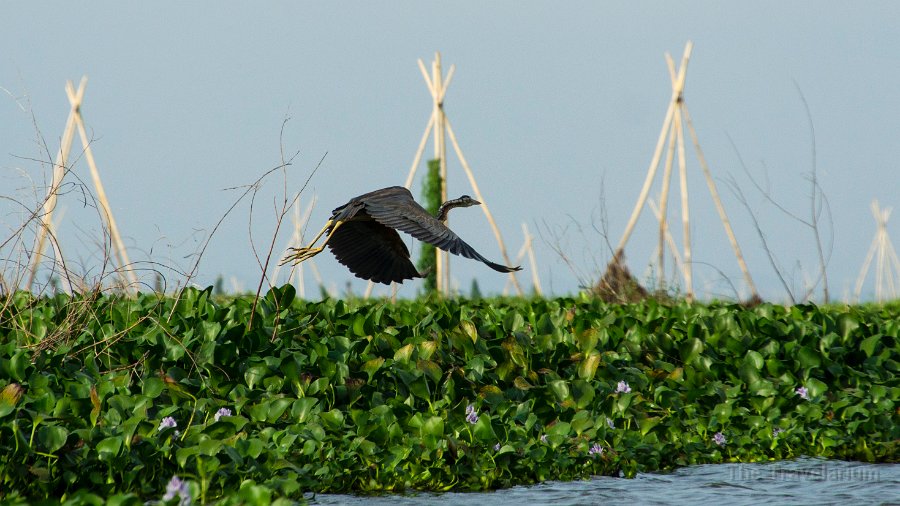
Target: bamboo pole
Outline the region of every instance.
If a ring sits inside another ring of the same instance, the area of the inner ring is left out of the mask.
[[[699,163],[703,172],[707,185],[716,207],[717,211],[745,280],[752,295],[758,298],[758,292],[750,274],[740,248],[714,181],[711,175],[711,171],[699,142],[698,136],[694,127],[685,101],[681,100],[679,104],[683,118],[683,123],[687,124]],[[673,88],[676,84],[676,77],[674,62],[670,55],[666,54],[666,61],[670,77]]]
[[[493,231],[501,251],[502,256],[507,265],[511,265],[507,251],[499,229],[485,200],[482,196],[474,175],[460,148],[449,119],[445,119],[447,132],[459,160],[469,180],[476,197],[482,204],[481,207]],[[518,295],[522,296],[523,292],[514,271],[509,274]]]
[[[687,66],[692,48],[692,44],[689,40],[686,45],[677,79],[673,87],[669,105],[645,181],[635,207],[615,252],[615,257],[620,257],[644,206],[645,202],[658,167],[667,132],[673,119],[675,107],[681,98],[685,82]]]
[[[432,63],[432,72],[430,78],[424,63],[420,58],[417,62],[433,100],[433,111],[428,125],[432,127],[434,158],[440,160],[441,194],[441,201],[447,201],[446,137],[445,132],[445,124],[446,116],[443,109],[443,101],[449,82],[453,75],[455,67],[451,66],[446,81],[442,79],[442,71],[440,53],[436,51],[435,59]],[[435,271],[438,293],[448,294],[449,278],[449,257],[443,250],[435,248]],[[424,152],[424,141],[427,137],[430,128],[426,128],[426,132],[420,146]],[[411,185],[414,172],[412,169],[407,179],[407,184]],[[419,164],[422,155],[416,154],[415,167]],[[372,290],[367,290],[368,294]]]
[[[532,278],[533,287],[535,295],[540,296],[542,295],[542,289],[538,273],[538,270],[534,253],[533,244],[533,237],[528,230],[527,225],[523,222],[522,227],[526,240],[527,251]]]
[[[649,194],[650,188],[656,173],[665,143],[667,133],[670,128],[674,109],[673,104],[670,103],[656,147],[643,185],[637,201],[627,224],[624,232],[615,251],[616,256],[621,254],[634,228]]]
[[[715,183],[712,177],[710,169],[706,161],[705,156],[700,146],[697,134],[693,126],[686,104],[682,104],[684,116],[692,139],[699,162],[718,213],[744,278],[752,295],[758,298],[758,291],[753,281],[741,250],[720,197]]]
[[[440,53],[436,51],[434,60],[432,64],[432,90],[434,113],[436,119],[435,123],[433,148],[435,158],[439,159],[440,169],[440,184],[441,202],[448,201],[447,190],[446,138],[446,116],[443,109],[443,94],[442,71]],[[445,295],[449,293],[449,259],[447,253],[439,248],[435,248],[437,288],[438,292]]]
[[[527,256],[531,270],[533,287],[535,294],[541,296],[542,292],[537,266],[533,249],[533,236],[529,231],[526,224],[523,221],[522,226],[524,240],[522,245],[515,258],[515,263],[520,265]],[[503,290],[503,296],[509,295],[509,289],[512,284],[508,277]]]
[[[900,259],[897,254],[886,233],[885,232],[884,239],[886,246],[886,253],[889,257],[889,266],[893,265],[893,274],[891,271],[890,267],[888,267],[886,274],[890,283],[891,291],[891,299],[896,299],[898,296],[898,285],[900,285]]]
[[[883,283],[884,261],[884,246],[883,239],[879,242],[879,248],[877,249],[876,260],[875,296],[877,301],[881,302],[882,298]],[[881,240],[884,235],[879,234]]]
[[[83,75],[73,101],[70,97],[70,110],[62,136],[54,167],[53,178],[43,205],[43,211],[38,229],[35,248],[33,252],[29,276],[26,285],[26,290],[31,290],[46,244],[47,236],[51,226],[53,211],[56,205],[59,189],[67,169],[67,162],[75,132],[75,119],[83,99],[87,82],[87,77]],[[63,274],[71,290],[71,281],[65,267],[61,251],[56,241],[52,241],[52,246],[57,260],[63,270]]]
[[[876,299],[880,302],[896,299],[898,295],[897,286],[895,279],[900,280],[900,261],[888,235],[887,224],[892,208],[879,209],[877,201],[873,201],[872,209],[878,223],[879,248],[878,246],[879,259],[878,268],[876,273],[881,285],[876,284]]]
[[[137,293],[138,280],[134,272],[115,220],[93,156],[80,108],[76,108],[75,121],[81,139],[85,157],[91,174],[93,184],[97,193],[97,199],[101,207],[103,219],[110,234],[111,242],[121,269],[120,276],[122,280],[124,291],[133,294]],[[78,104],[78,98],[72,82],[68,81],[65,89],[71,104]]]
[[[435,120],[433,113],[430,117],[416,152],[414,159],[404,186],[405,188],[410,189],[419,164],[427,143],[427,140],[432,130]]]
[[[302,217],[299,206],[299,199],[294,204],[292,211],[292,219],[294,226],[293,233],[291,239],[292,243],[295,239],[298,247],[302,247]],[[293,266],[296,267],[289,275],[288,282],[294,282],[301,299],[306,299],[305,295],[304,271],[302,263]],[[273,275],[273,279],[277,279],[277,275],[281,265],[276,265]],[[309,208],[311,210],[311,202]]]
[[[524,260],[526,255],[529,242],[529,238],[526,236],[525,240],[517,253],[515,259],[515,263],[520,264]],[[504,282],[503,295],[505,296],[509,295],[509,289],[511,285],[511,281],[508,277],[505,283]],[[523,231],[524,229],[524,222],[523,224]]]
[[[406,180],[404,184],[404,188],[411,189],[413,181],[427,144],[428,139],[431,134],[438,120],[434,106],[418,146]],[[417,63],[427,87],[435,103],[439,100],[437,98],[439,91],[442,98],[454,70],[452,66],[443,90],[436,90],[432,78],[430,77],[422,60],[418,58]],[[368,299],[371,295],[374,289],[374,282],[368,281],[366,289],[364,293],[364,298]],[[436,250],[436,255],[440,254]]]
[[[686,103],[683,99],[679,104],[683,118],[683,123],[687,124],[699,163],[703,172],[708,188],[716,206],[717,212],[724,227],[735,256],[749,289],[754,297],[758,297],[758,292],[754,284],[726,213],[704,154],[700,146],[698,137],[690,117]],[[666,61],[673,87],[676,79],[674,62],[670,55],[666,54]]]
[[[433,139],[434,157],[440,161],[441,189],[441,201],[448,201],[447,186],[447,157],[446,138],[449,136],[461,164],[466,172],[477,199],[483,203],[482,207],[494,232],[505,260],[509,263],[504,243],[494,220],[477,186],[473,174],[460,149],[443,107],[444,98],[455,71],[455,65],[451,65],[447,74],[443,76],[440,53],[436,51],[430,74],[421,58],[417,60],[418,67],[433,99],[432,113],[421,139],[405,183],[405,188],[410,188],[430,135]],[[439,293],[447,294],[450,286],[449,254],[436,247],[436,275]],[[518,293],[522,293],[517,279],[512,272],[510,276]],[[366,296],[372,293],[373,285],[370,281],[366,291]]]
[[[406,180],[404,184],[404,188],[411,189],[414,178],[427,144],[428,139],[434,128],[437,120],[434,110],[430,116],[416,151]],[[426,83],[427,88],[434,99],[436,93],[434,87],[422,60],[417,59],[418,66]],[[366,289],[364,293],[364,298],[368,299],[371,295],[374,289],[374,282],[368,281]],[[453,67],[451,67],[450,75],[452,76]]]
[[[668,227],[667,221],[668,197],[670,188],[672,168],[675,154],[675,138],[674,121],[672,123],[668,133],[668,149],[663,176],[660,200],[660,212],[656,215],[659,222],[659,231],[657,257],[657,262],[660,275],[658,282],[660,289],[664,288],[664,240]],[[652,203],[652,198],[647,201]]]
[[[887,222],[891,212],[891,208],[881,209],[876,199],[871,204],[871,210],[876,222],[876,232],[856,282],[855,291],[856,300],[860,300],[862,287],[873,257],[876,261],[875,278],[875,300],[880,303],[887,299],[893,299],[897,297],[897,285],[894,278],[900,279],[900,260],[887,233]]]
[[[679,101],[678,107],[676,106],[673,129],[675,131],[678,153],[679,177],[682,200],[681,212],[682,216],[683,232],[683,244],[684,250],[683,257],[682,270],[685,282],[686,299],[690,303],[694,298],[692,268],[692,256],[690,232],[689,206],[688,197],[687,176],[685,150],[684,145],[684,132],[682,123],[681,108],[683,101]]]
[[[667,225],[664,232],[665,236],[665,242],[669,247],[673,256],[676,270],[681,270],[682,260],[678,249],[670,230]],[[648,200],[648,204],[657,219],[662,219],[662,213],[661,209],[657,207],[652,198]],[[663,246],[657,246],[661,248]]]

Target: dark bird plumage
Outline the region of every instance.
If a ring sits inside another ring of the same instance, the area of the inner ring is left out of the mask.
[[[450,209],[481,204],[466,195],[443,203],[436,218],[416,202],[408,189],[396,186],[378,190],[353,198],[346,204],[335,209],[327,225],[313,241],[313,245],[323,234],[327,233],[326,243],[339,262],[360,278],[387,284],[425,276],[416,269],[410,259],[410,253],[397,231],[403,231],[422,241],[454,254],[481,261],[496,271],[506,273],[521,270],[521,267],[508,267],[487,260],[460,238],[443,223]],[[320,252],[324,246],[317,248],[310,247],[297,249],[281,263],[293,262],[298,263]]]

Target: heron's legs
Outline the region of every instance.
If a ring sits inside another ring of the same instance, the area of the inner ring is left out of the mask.
[[[297,264],[314,256],[323,251],[328,242],[335,232],[344,222],[340,221],[335,222],[330,219],[325,226],[314,238],[307,247],[295,248],[288,248],[292,251],[283,259],[279,265],[284,265],[288,263]],[[320,247],[312,247],[326,232],[330,227],[331,230],[325,240]]]

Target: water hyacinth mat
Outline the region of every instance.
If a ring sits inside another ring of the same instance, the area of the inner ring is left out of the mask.
[[[270,291],[254,305],[253,297],[213,298],[210,290],[190,289],[176,295],[148,294],[130,298],[103,294],[45,297],[16,292],[5,299],[0,316],[0,500],[23,503],[45,500],[124,504],[208,502],[262,504],[299,500],[313,492],[366,493],[411,490],[483,490],[544,481],[581,479],[596,475],[631,477],[638,473],[704,463],[768,461],[805,456],[873,462],[898,462],[900,381],[900,306],[785,306],[764,304],[749,309],[732,303],[644,302],[626,305],[607,304],[590,298],[378,301],[299,300],[287,285]]]

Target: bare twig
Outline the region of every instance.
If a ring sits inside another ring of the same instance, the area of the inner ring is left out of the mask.
[[[829,303],[829,291],[827,279],[827,266],[833,246],[833,237],[827,260],[824,252],[819,227],[819,220],[822,207],[816,202],[820,202],[828,210],[829,220],[832,214],[819,184],[817,176],[817,156],[815,131],[809,106],[801,89],[795,80],[794,83],[805,111],[811,138],[810,142],[811,152],[811,167],[810,180],[811,184],[810,207],[810,224],[815,240],[819,263],[819,275],[816,281],[809,289],[807,296],[808,298],[820,280],[823,285],[824,302]]]
[[[287,177],[286,170],[283,170],[283,189],[281,207],[275,206],[276,226],[274,230],[266,252],[265,261],[261,261],[252,239],[252,224],[253,208],[261,179],[252,185],[252,194],[248,224],[252,251],[260,268],[261,273],[248,321],[247,328],[251,328],[263,285],[268,279],[268,269],[275,246],[276,239],[284,219],[290,208],[294,205],[324,161],[326,153],[312,170],[299,191],[289,200],[287,189]],[[281,154],[282,160],[281,168],[286,169],[300,152],[294,153],[288,161],[284,160],[283,140],[284,128],[289,118],[286,118],[282,124],[280,139]],[[276,330],[272,331],[274,340]]]
[[[796,304],[796,299],[776,259],[773,251],[769,246],[768,242],[760,224],[757,216],[752,207],[749,203],[743,191],[734,179],[730,178],[727,182],[738,201],[746,210],[753,222],[755,229],[772,268],[786,292],[792,304]],[[781,208],[779,204],[775,203],[768,191],[763,191],[756,181],[749,175],[749,171],[736,146],[729,136],[729,139],[741,166],[750,179],[752,184],[761,192],[766,199],[771,201],[776,207]],[[786,214],[791,214],[785,210]]]

